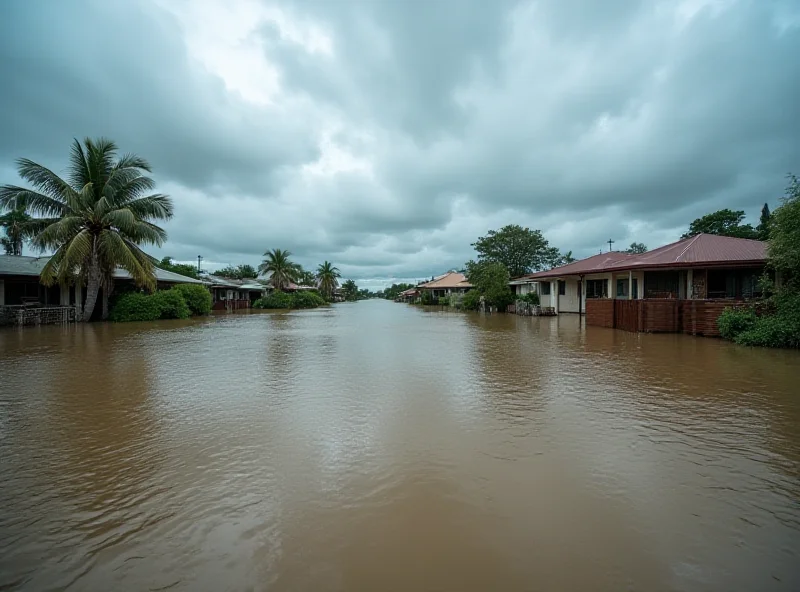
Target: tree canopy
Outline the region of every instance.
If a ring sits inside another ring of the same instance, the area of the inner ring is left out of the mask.
[[[22,209],[34,216],[35,234],[31,244],[39,251],[55,251],[42,270],[39,280],[47,286],[57,282],[67,284],[76,278],[87,283],[86,299],[83,311],[83,321],[89,320],[93,312],[100,288],[104,287],[103,313],[106,317],[108,295],[113,286],[112,275],[117,266],[125,269],[139,286],[155,289],[154,260],[139,247],[148,244],[161,246],[166,239],[166,232],[153,222],[170,220],[173,212],[171,198],[162,194],[148,194],[155,186],[153,180],[142,173],[152,171],[147,161],[134,154],[118,155],[117,144],[106,138],[92,139],[86,138],[82,144],[76,139],[72,145],[66,181],[45,167],[25,158],[17,160],[18,175],[33,188],[5,185],[0,188],[0,210]]]
[[[761,212],[759,225],[755,228],[759,239],[765,241],[769,239],[770,231],[771,215],[769,207],[767,203],[765,203]]]
[[[23,208],[18,207],[0,216],[0,229],[1,227],[6,235],[0,239],[0,244],[4,249],[6,255],[22,255],[22,250],[25,242],[29,241],[35,234],[32,224],[32,219]]]
[[[469,261],[466,265],[466,275],[468,280],[473,286],[473,290],[483,297],[487,304],[495,307],[499,310],[503,310],[513,302],[513,294],[509,286],[510,275],[507,269],[502,263],[490,261]],[[470,300],[475,300],[474,294]]]
[[[357,285],[354,280],[350,279],[342,283],[342,292],[344,296],[346,301],[354,301],[358,300],[359,296],[359,289]]]
[[[745,217],[745,211],[735,211],[728,209],[723,209],[698,218],[691,223],[687,232],[683,234],[681,238],[688,238],[703,233],[740,238],[753,239],[758,239],[760,234],[749,224],[741,224]]]
[[[628,249],[623,252],[633,254],[641,254],[647,252],[648,250],[647,246],[643,243],[632,242]]]
[[[171,257],[167,256],[162,258],[158,265],[161,269],[196,279],[198,275],[197,269],[195,265],[175,262]]]
[[[214,272],[213,275],[214,275],[230,279],[236,279],[240,280],[247,279],[253,279],[258,277],[258,272],[252,265],[246,264],[241,264],[237,266],[232,266],[230,265]]]
[[[326,261],[318,266],[316,276],[316,281],[321,294],[328,299],[331,299],[335,290],[338,286],[338,280],[341,276],[338,268],[328,261]]]
[[[770,241],[768,245],[768,257],[770,265],[781,274],[785,282],[795,290],[800,290],[800,181],[795,175],[789,175],[790,183],[781,204],[771,215],[770,228]]]
[[[383,297],[387,299],[393,300],[397,298],[401,292],[408,290],[416,286],[410,283],[396,283],[391,285],[391,287],[387,288],[383,291]]]
[[[291,253],[287,250],[277,249],[272,249],[264,253],[265,258],[259,266],[259,273],[270,276],[270,284],[277,290],[283,290],[287,288],[290,283],[297,281],[299,275],[301,270],[300,266],[290,260]]]
[[[518,277],[534,271],[549,268],[559,263],[561,255],[558,250],[550,246],[540,230],[533,230],[514,224],[503,226],[500,230],[490,230],[486,236],[480,237],[472,245],[478,253],[478,262],[495,262],[503,265],[511,277]]]

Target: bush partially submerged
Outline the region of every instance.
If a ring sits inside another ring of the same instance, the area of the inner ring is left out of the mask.
[[[325,305],[326,301],[318,292],[310,290],[305,290],[292,293],[287,293],[280,291],[275,291],[263,298],[256,300],[253,305],[254,308],[267,309],[303,309],[314,308]]]
[[[139,292],[128,292],[118,296],[113,304],[109,313],[109,320],[116,322],[145,321],[152,321],[160,318],[161,312],[157,302],[150,295]]]
[[[774,295],[771,300],[769,312],[759,316],[752,307],[744,308],[730,308],[723,311],[718,320],[718,325],[722,337],[743,345],[783,348],[800,348],[800,294],[784,290]]]
[[[180,293],[186,302],[192,315],[206,315],[210,313],[212,306],[212,298],[210,292],[205,286],[197,284],[180,284],[173,287],[172,289]]]
[[[160,319],[187,319],[190,315],[190,310],[186,302],[180,292],[172,289],[158,291],[149,296],[156,304],[160,312]]]

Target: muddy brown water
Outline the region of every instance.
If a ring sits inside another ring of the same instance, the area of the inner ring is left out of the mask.
[[[800,353],[747,349],[717,340],[675,335],[639,335],[580,325],[578,317],[530,318],[436,312],[380,300],[304,312],[224,315],[197,321],[0,330],[0,590],[183,590],[436,591],[670,590],[759,591],[800,589]]]

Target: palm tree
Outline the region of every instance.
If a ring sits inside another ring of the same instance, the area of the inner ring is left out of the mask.
[[[25,242],[31,238],[34,230],[32,223],[32,219],[26,212],[24,208],[16,208],[3,215],[0,215],[0,227],[2,227],[6,236],[0,239],[0,243],[4,248],[5,254],[18,256],[22,254],[22,249]]]
[[[318,266],[316,276],[317,284],[320,291],[327,299],[331,298],[335,289],[338,287],[338,280],[341,276],[339,270],[329,262],[327,260]]]
[[[270,282],[274,289],[279,290],[284,290],[292,282],[296,281],[301,269],[300,265],[291,262],[289,258],[291,254],[288,250],[274,249],[264,253],[265,258],[259,266],[259,274],[270,274]]]
[[[86,283],[87,289],[82,318],[86,322],[91,318],[100,288],[104,286],[104,312],[113,272],[118,267],[125,269],[140,287],[155,289],[154,260],[139,247],[144,244],[163,245],[167,233],[153,222],[172,218],[173,206],[169,197],[162,194],[145,195],[154,188],[154,181],[141,173],[151,171],[148,161],[130,153],[117,158],[117,144],[104,138],[94,140],[85,138],[83,145],[76,139],[72,145],[66,181],[48,169],[28,159],[18,159],[18,172],[34,189],[8,185],[0,186],[0,209],[24,209],[37,217],[33,221],[39,228],[31,244],[40,251],[53,250],[53,254],[42,270],[40,281],[47,286],[57,281],[64,284],[74,280]]]

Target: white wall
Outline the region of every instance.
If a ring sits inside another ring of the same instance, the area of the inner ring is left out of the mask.
[[[580,304],[578,298],[578,292],[579,278],[573,277],[567,277],[565,280],[565,294],[558,296],[559,302],[559,312],[574,313],[580,312]]]

